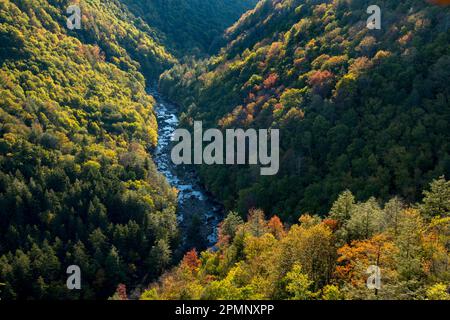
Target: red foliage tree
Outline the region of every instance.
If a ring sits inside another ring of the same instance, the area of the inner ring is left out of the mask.
[[[275,215],[270,219],[268,223],[268,227],[271,233],[278,239],[279,239],[285,235],[285,230],[283,224],[278,216]]]
[[[273,88],[277,82],[279,78],[278,74],[274,73],[272,73],[264,80],[263,85],[264,83],[264,88],[267,89]]]
[[[337,220],[328,218],[322,221],[322,223],[326,226],[331,230],[334,232],[335,231],[338,229],[339,222]]]
[[[199,258],[198,257],[197,251],[194,249],[192,249],[192,250],[186,253],[182,261],[182,265],[186,267],[192,271],[196,271],[201,266],[201,262]]]
[[[320,95],[323,97],[327,96],[330,92],[334,76],[333,75],[330,71],[326,70],[322,71],[318,70],[319,71],[316,71],[310,75],[308,80],[308,84],[312,87],[313,93]]]
[[[126,285],[124,284],[119,284],[116,290],[116,293],[120,300],[128,300],[126,289]]]

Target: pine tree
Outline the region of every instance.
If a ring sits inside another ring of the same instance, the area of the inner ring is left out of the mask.
[[[438,216],[439,217],[445,217],[450,215],[450,181],[446,181],[443,175],[438,179],[433,181],[430,185],[430,189],[423,192],[424,197],[423,202],[420,208],[423,215],[428,219]]]

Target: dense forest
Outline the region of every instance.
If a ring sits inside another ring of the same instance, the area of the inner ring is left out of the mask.
[[[160,31],[162,42],[176,54],[181,57],[188,55],[203,56],[209,53],[215,53],[220,47],[224,43],[222,37],[224,30],[237,20],[246,11],[254,7],[258,0],[215,0],[211,1],[199,0],[123,0],[134,13],[145,21],[150,25]]]
[[[185,52],[206,54],[225,29],[257,1],[130,1],[6,0],[0,2],[0,220],[0,299],[26,299],[105,298],[111,296],[118,284],[138,285],[159,275],[172,261],[172,257],[180,242],[176,220],[177,192],[157,170],[149,154],[157,142],[157,124],[153,109],[154,99],[146,93],[146,86],[177,61],[172,52],[180,56]],[[75,264],[83,270],[83,291],[69,291],[66,287],[66,267]],[[67,7],[75,4],[81,8],[81,28],[72,30],[67,27]]]
[[[214,249],[198,253],[194,250],[187,253],[178,267],[164,275],[159,282],[152,284],[140,298],[145,300],[160,299],[296,299],[304,300],[379,299],[417,299],[450,300],[448,289],[450,274],[448,249],[450,242],[450,182],[441,177],[433,182],[424,192],[423,202],[413,207],[408,207],[396,196],[382,206],[373,197],[364,202],[358,202],[350,191],[343,192],[333,204],[328,216],[324,217],[303,213],[295,224],[286,227],[276,215],[267,221],[262,210],[251,210],[245,223],[238,213],[230,213],[220,226],[219,240]],[[369,290],[366,285],[368,277],[367,270],[372,265],[380,267],[381,287],[377,290]]]
[[[221,299],[449,299],[450,241],[450,90],[450,9],[419,0],[261,0],[0,0],[0,299]],[[155,165],[152,154],[158,142],[158,125],[155,115],[155,100],[148,92],[159,81],[160,93],[179,105],[181,125],[188,128],[201,119],[204,127],[281,129],[280,172],[275,176],[259,176],[259,166],[199,166],[196,170],[207,190],[222,202],[228,214],[219,227],[217,245],[201,253],[194,249],[180,256],[184,236],[197,237],[195,225],[184,235],[177,219],[178,190],[170,185]],[[382,11],[381,30],[366,28],[367,6],[377,3]],[[82,290],[67,290],[67,266],[76,265],[82,269]],[[371,264],[381,267],[382,290],[366,289],[367,269]],[[81,29],[67,29],[68,6],[75,4],[81,8]],[[151,283],[143,293],[139,289]]]
[[[211,191],[224,202],[227,208],[244,214],[253,207],[262,208],[267,215],[280,214],[282,219],[292,222],[297,212],[310,212],[325,214],[341,191],[349,188],[360,201],[373,196],[385,201],[398,194],[408,202],[420,201],[421,192],[431,180],[443,175],[450,176],[450,109],[448,80],[450,76],[450,8],[433,5],[421,0],[394,1],[390,0],[376,1],[382,10],[381,30],[366,28],[367,9],[374,1],[358,0],[314,1],[310,0],[263,0],[253,10],[248,12],[225,33],[229,44],[218,54],[206,60],[177,65],[162,75],[159,86],[165,94],[182,106],[184,126],[190,126],[193,120],[203,120],[206,127],[280,128],[280,171],[276,177],[260,177],[256,166],[205,166],[200,169],[203,180]]]
[[[149,36],[148,26],[137,20],[116,1],[83,1],[83,29],[70,31],[65,26],[67,1],[0,1],[0,90],[0,282],[5,283],[0,289],[1,299],[28,299],[105,298],[111,295],[119,282],[130,283],[157,276],[170,261],[171,252],[177,243],[176,193],[156,170],[148,151],[157,141],[157,125],[153,110],[153,98],[146,94],[144,76],[139,72],[155,75],[176,60]],[[74,263],[83,269],[83,291],[66,289],[66,268]]]

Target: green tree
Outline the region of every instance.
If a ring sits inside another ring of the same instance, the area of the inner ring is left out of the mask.
[[[288,272],[285,278],[286,286],[286,291],[288,292],[290,299],[295,300],[310,300],[314,296],[312,291],[310,289],[313,281],[309,280],[308,276],[302,273],[302,269],[300,265],[295,264],[292,269],[292,270]]]
[[[342,226],[350,219],[352,211],[356,205],[355,198],[349,189],[340,194],[338,198],[334,203],[330,211],[330,218],[338,221]]]
[[[382,230],[383,214],[381,209],[375,199],[371,197],[367,202],[363,203],[359,203],[354,206],[350,215],[350,219],[346,223],[344,227],[350,239],[354,240],[359,239],[367,239],[374,235]]]
[[[421,211],[426,218],[430,219],[437,216],[444,217],[450,215],[450,181],[446,181],[446,180],[442,175],[439,179],[433,180],[430,185],[430,190],[425,190],[423,193],[424,196],[423,203],[421,206]]]

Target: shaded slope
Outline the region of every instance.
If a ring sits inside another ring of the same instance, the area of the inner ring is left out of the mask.
[[[382,30],[370,30],[365,26],[369,1],[298,1],[268,0],[260,3],[255,10],[249,12],[227,31],[229,43],[219,55],[207,61],[176,66],[161,77],[160,86],[169,97],[184,106],[184,123],[188,125],[194,120],[204,120],[209,126],[232,127],[281,128],[281,170],[276,177],[259,177],[257,168],[220,166],[201,168],[202,175],[208,187],[230,207],[244,212],[253,207],[261,207],[268,213],[282,212],[287,216],[299,211],[326,213],[331,202],[343,189],[350,188],[360,200],[373,195],[385,199],[395,193],[412,202],[419,199],[421,190],[431,179],[450,172],[450,151],[448,126],[450,119],[449,89],[446,83],[449,78],[450,51],[449,8],[436,7],[420,0],[408,1],[378,1],[383,13]]]
[[[256,4],[257,0],[210,0],[206,1],[202,0],[122,0],[136,15],[140,17],[150,25],[158,30],[164,39],[165,45],[179,53],[180,56],[187,54],[198,54],[202,55],[213,52],[218,49],[220,38],[224,30],[238,19],[242,13],[251,8]]]

